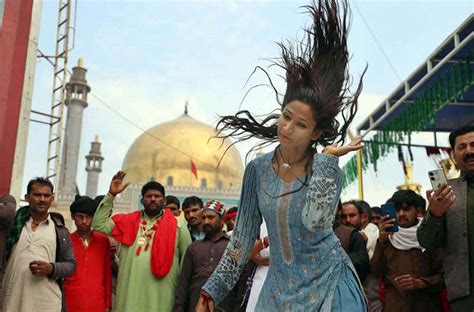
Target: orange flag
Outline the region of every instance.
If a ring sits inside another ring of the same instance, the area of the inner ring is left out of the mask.
[[[192,159],[191,160],[191,171],[193,175],[194,175],[196,179],[198,179],[197,172],[197,168]]]

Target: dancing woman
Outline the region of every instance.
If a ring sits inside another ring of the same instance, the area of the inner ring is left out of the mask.
[[[223,116],[218,125],[221,137],[235,137],[239,142],[255,136],[267,142],[280,142],[276,150],[250,161],[245,170],[238,217],[231,240],[216,270],[203,287],[196,311],[213,311],[215,303],[219,303],[230,291],[239,278],[258,233],[262,218],[266,221],[271,249],[269,271],[256,306],[256,311],[367,311],[366,304],[361,286],[351,262],[334,233],[332,227],[341,190],[342,173],[338,165],[338,157],[361,148],[361,139],[357,138],[345,146],[338,146],[334,142],[342,143],[347,130],[357,110],[357,99],[361,91],[361,80],[355,94],[350,94],[349,85],[347,40],[349,8],[345,0],[340,7],[336,0],[322,0],[306,7],[313,20],[313,25],[305,31],[305,39],[295,44],[280,44],[282,55],[277,64],[286,71],[286,90],[281,106],[281,114],[269,116],[259,123],[248,111],[240,111],[235,116]],[[325,147],[322,153],[316,152],[319,145]],[[341,118],[341,124],[335,119],[338,114]]]

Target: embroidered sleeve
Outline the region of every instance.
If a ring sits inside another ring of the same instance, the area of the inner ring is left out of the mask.
[[[247,165],[244,175],[239,208],[236,222],[233,233],[225,251],[216,269],[203,287],[203,290],[207,292],[212,298],[216,304],[220,303],[232,289],[239,279],[243,269],[247,262],[249,253],[258,235],[259,229],[262,219],[258,205],[258,198],[257,193],[259,188],[257,176],[257,168],[254,160]]]
[[[342,172],[338,165],[338,157],[322,154],[315,154],[312,167],[313,173],[310,179],[306,205],[302,211],[302,217],[303,223],[308,230],[313,231],[328,229],[332,227],[334,220],[340,193],[342,189]]]

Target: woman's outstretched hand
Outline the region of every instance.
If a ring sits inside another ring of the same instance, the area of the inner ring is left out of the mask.
[[[361,149],[363,147],[362,142],[362,137],[360,136],[355,136],[349,144],[341,146],[339,146],[335,143],[331,145],[326,146],[324,149],[323,153],[336,156],[339,157],[347,154],[347,153]]]

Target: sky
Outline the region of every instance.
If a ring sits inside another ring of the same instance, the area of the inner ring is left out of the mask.
[[[269,66],[269,60],[279,56],[277,42],[302,37],[302,27],[311,22],[300,7],[309,1],[192,1],[78,0],[74,28],[73,48],[69,54],[69,68],[76,66],[78,58],[84,58],[88,82],[92,89],[89,95],[89,105],[84,112],[77,181],[80,191],[84,193],[86,186],[85,157],[95,136],[99,135],[105,160],[99,183],[99,193],[106,193],[111,176],[121,168],[127,149],[144,130],[183,115],[185,102],[189,101],[189,114],[194,118],[214,126],[220,115],[233,114],[241,108],[260,114],[267,113],[278,107],[271,89],[262,87],[253,92],[240,104],[250,86],[268,82],[262,73],[256,73],[246,82],[256,66]],[[368,65],[368,69],[364,79],[364,88],[359,101],[359,111],[353,124],[353,129],[426,59],[433,50],[473,12],[473,2],[468,0],[424,1],[352,1],[352,24],[348,42],[351,55],[350,71],[355,81]],[[392,153],[381,162],[377,173],[370,169],[364,175],[365,199],[372,205],[379,205],[387,200],[394,191],[396,186],[404,183],[403,172],[396,153]],[[32,177],[45,175],[47,153],[48,126],[36,123],[30,123],[24,178],[24,185]],[[38,59],[34,87],[32,110],[49,112],[51,99],[52,67],[45,59]],[[39,45],[39,49],[46,55],[54,54],[58,1],[43,0]],[[414,149],[414,180],[423,185],[423,190],[429,187],[427,171],[436,168],[436,164],[426,157],[424,149]],[[432,134],[416,134],[411,141],[415,144],[433,144]],[[342,200],[348,200],[359,196],[355,182],[342,193]],[[283,91],[285,86],[277,76],[279,72],[271,68],[270,72],[278,88]],[[238,147],[243,158],[252,145],[243,144]],[[439,134],[439,144],[447,147],[447,135]],[[342,167],[348,157],[339,160]]]

